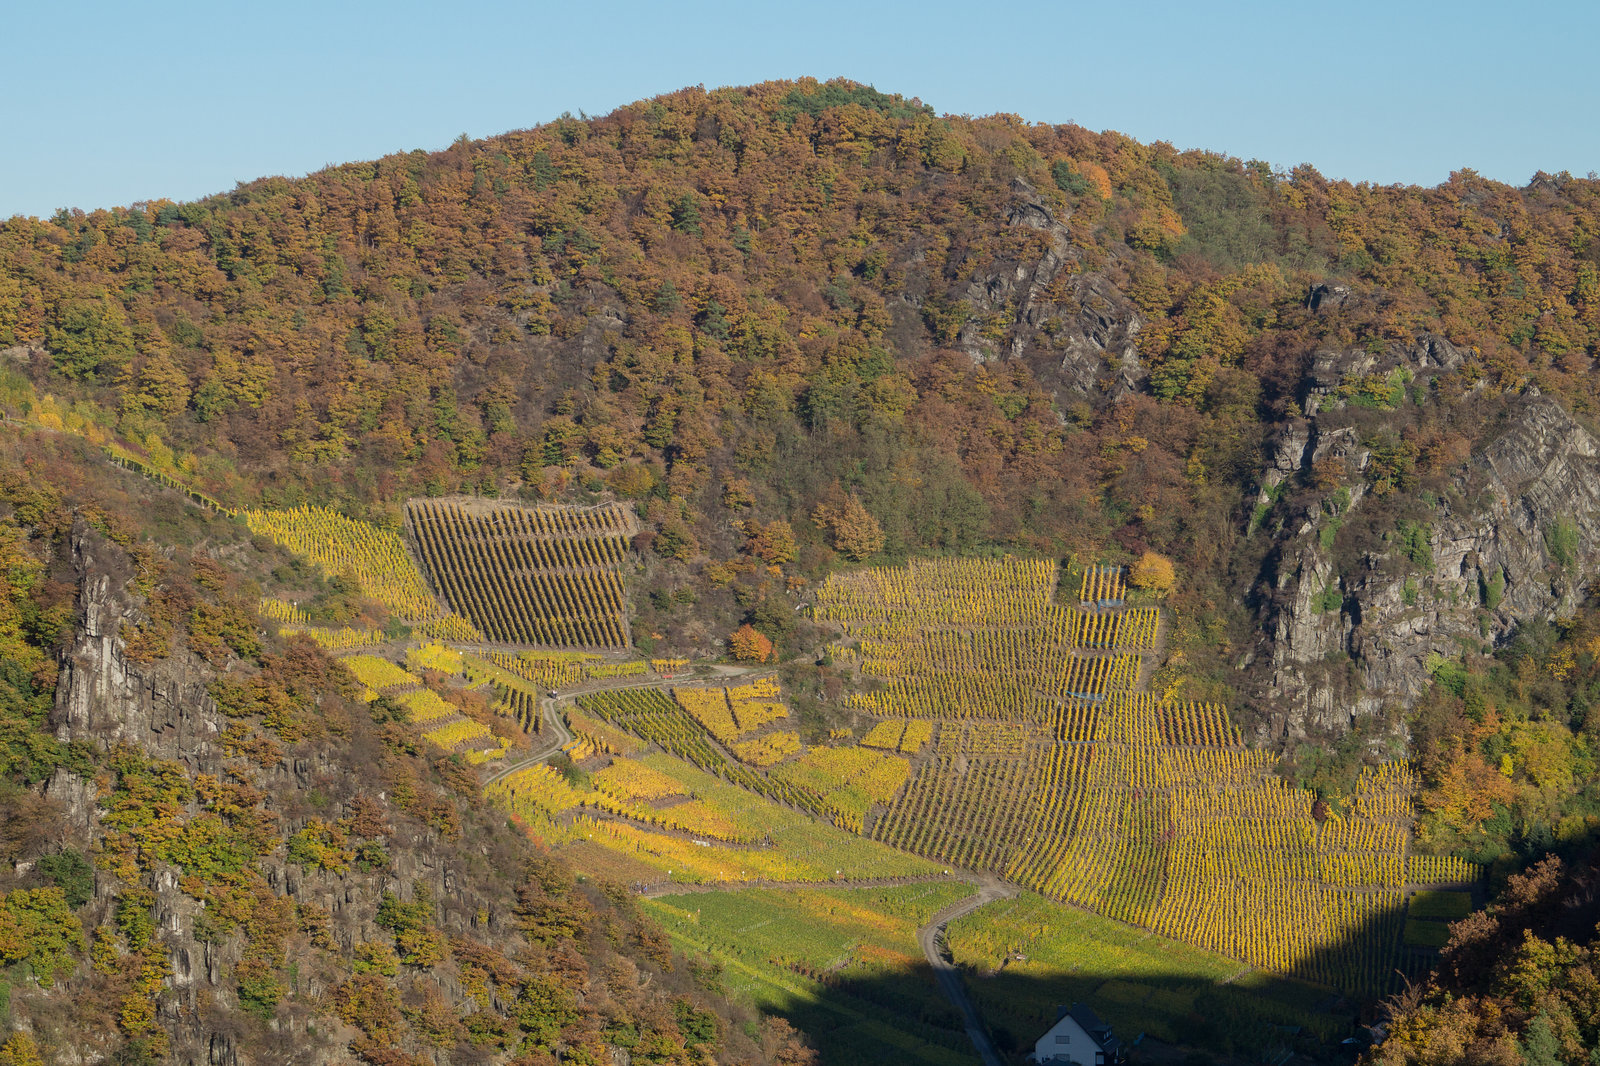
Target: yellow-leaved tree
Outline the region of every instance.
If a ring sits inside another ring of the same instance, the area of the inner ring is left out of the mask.
[[[1175,572],[1173,564],[1170,559],[1153,551],[1146,551],[1132,567],[1129,576],[1130,583],[1136,587],[1159,592],[1169,591],[1175,583]]]

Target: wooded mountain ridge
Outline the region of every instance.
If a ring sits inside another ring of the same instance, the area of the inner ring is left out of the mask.
[[[1541,173],[1519,190],[1462,170],[1436,189],[1374,186],[1007,115],[955,118],[857,83],[801,81],[667,95],[585,119],[241,186],[226,195],[0,223],[0,415],[83,436],[225,507],[324,504],[398,529],[404,499],[457,493],[569,502],[632,500],[642,521],[632,644],[643,651],[705,655],[743,623],[787,660],[808,661],[819,642],[794,610],[831,569],[922,554],[1016,552],[1087,562],[1173,561],[1164,692],[1230,702],[1255,739],[1288,745],[1300,779],[1334,794],[1350,767],[1409,740],[1424,776],[1424,832],[1483,862],[1516,863],[1600,826],[1589,740],[1600,728],[1600,649],[1583,579],[1600,557],[1593,360],[1600,346],[1600,181]],[[95,503],[112,490],[67,438],[32,442],[4,474],[9,593],[0,636],[28,670],[6,673],[8,776],[27,785],[98,772],[138,818],[164,796],[160,827],[210,826],[241,847],[277,848],[249,790],[280,791],[303,839],[294,866],[327,874],[373,840],[390,838],[409,878],[474,808],[452,793],[473,791],[409,749],[408,734],[350,704],[311,651],[254,645],[234,579],[148,545],[216,535],[235,562],[268,573],[265,547],[161,513],[132,534],[134,503]],[[402,1016],[425,1027],[459,990],[383,973],[398,951],[454,952],[445,970],[484,980],[482,1015],[440,1021],[440,1040],[552,1046],[605,1026],[605,1043],[676,1040],[699,1031],[754,1060],[804,1057],[783,1030],[713,1025],[689,975],[658,996],[633,977],[671,972],[656,933],[620,903],[501,840],[517,862],[526,955],[510,962],[479,950],[472,887],[449,896],[429,868],[420,894],[385,904],[374,883],[341,917],[286,911],[233,854],[179,894],[134,849],[84,913],[106,933],[105,967],[82,986],[129,1014],[104,1039],[162,1049],[146,972],[114,969],[115,959],[157,959],[147,924],[205,894],[239,905],[240,1003],[293,1000],[289,959],[324,935],[364,946],[368,972],[321,975],[347,992],[349,1039],[381,1059]],[[289,675],[247,713],[238,743],[306,744],[294,707],[333,707],[340,745],[378,752],[411,788],[357,832],[358,795],[309,830],[311,782],[279,768],[225,789],[143,755],[90,764],[83,751],[42,739],[76,598],[94,569],[86,554],[134,583],[129,618],[173,610],[171,651],[209,678],[183,622],[201,610],[204,649]],[[572,1016],[539,982],[593,979],[540,939],[575,908],[595,943],[615,932],[613,1013]],[[332,621],[388,622],[381,608],[332,580],[314,606]],[[72,915],[37,897],[71,954]],[[1568,1038],[1560,1012],[1539,1000],[1546,1037]]]

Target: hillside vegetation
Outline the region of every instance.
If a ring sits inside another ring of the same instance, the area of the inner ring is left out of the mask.
[[[605,494],[638,500],[667,600],[640,622],[646,640],[671,616],[708,619],[675,635],[700,645],[784,587],[775,575],[812,578],[835,560],[1004,545],[1052,552],[1155,549],[1179,561],[1189,606],[1224,628],[1192,641],[1197,668],[1213,662],[1218,632],[1237,644],[1248,620],[1230,607],[1268,546],[1242,541],[1267,428],[1298,413],[1301,375],[1318,346],[1381,352],[1438,333],[1467,355],[1462,365],[1395,405],[1386,379],[1335,381],[1355,400],[1386,409],[1378,463],[1316,477],[1368,487],[1399,509],[1462,462],[1495,410],[1477,394],[1534,385],[1581,413],[1594,408],[1589,358],[1600,335],[1597,183],[1544,174],[1520,191],[1461,172],[1437,190],[1331,183],[1307,165],[1281,174],[1257,163],[1014,117],[941,118],[916,102],[853,84],[800,82],[671,94],[592,118],[329,169],[302,179],[264,178],[207,200],[13,219],[0,226],[0,334],[37,390],[46,422],[90,427],[229,506],[328,503],[398,529],[398,499],[466,490],[571,499]],[[746,585],[737,603],[718,586]]]
[[[471,762],[442,757],[399,701],[360,698],[355,677],[303,636],[280,641],[258,629],[250,599],[277,559],[252,545],[239,525],[204,517],[175,499],[146,498],[65,440],[35,439],[0,460],[0,854],[0,1062],[347,1062],[407,1066],[436,1061],[608,1062],[612,1047],[630,1050],[636,1062],[809,1061],[810,1054],[783,1023],[760,1021],[687,972],[663,933],[619,884],[585,878],[513,829],[481,799]],[[163,547],[205,539],[209,551]]]
[[[0,1024],[0,1066],[41,1061],[646,1063],[966,1060],[972,1047],[919,957],[917,930],[983,874],[1030,890],[963,915],[942,936],[1003,1050],[1017,1055],[1070,997],[1182,1049],[1255,1058],[1333,1057],[1355,1014],[1404,984],[1383,1061],[1586,1061],[1597,1031],[1582,1002],[1592,938],[1560,915],[1587,911],[1591,879],[1549,862],[1513,879],[1499,908],[1446,924],[1551,848],[1579,857],[1600,828],[1593,745],[1600,728],[1600,620],[1588,584],[1599,562],[1600,182],[1541,173],[1519,190],[1460,171],[1436,189],[1378,187],[1003,115],[960,119],[853,82],[800,81],[670,95],[498,137],[241,185],[226,195],[0,222]]]

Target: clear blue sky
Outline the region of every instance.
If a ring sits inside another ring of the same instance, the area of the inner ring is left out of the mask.
[[[1031,121],[1068,122],[1290,166],[1308,161],[1333,178],[1433,185],[1461,166],[1520,186],[1537,170],[1600,170],[1600,82],[1592,72],[1600,35],[1600,3],[1588,0],[1505,2],[1155,3],[1020,0],[1004,5],[819,0],[774,6],[706,2],[404,2],[148,3],[67,1],[10,5],[4,91],[0,93],[0,217],[159,198],[192,199],[268,174],[300,175],[327,165],[537,125],[567,111],[595,113],[687,85],[736,85],[777,78],[843,76],[920,98],[943,114],[1013,112]]]

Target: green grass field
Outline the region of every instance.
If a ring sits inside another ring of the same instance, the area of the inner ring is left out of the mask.
[[[1422,890],[1414,893],[1409,902],[1407,913],[1410,918],[1455,921],[1470,915],[1472,908],[1472,896],[1469,892]]]
[[[1448,943],[1450,935],[1450,927],[1448,922],[1412,918],[1408,918],[1404,925],[1403,942],[1406,946],[1437,949],[1442,948]]]
[[[1351,1019],[1325,1011],[1334,997],[1325,989],[1254,970],[1241,962],[1029,894],[987,905],[951,924],[946,937],[955,961],[968,969],[970,992],[1000,1045],[1024,1048],[1054,1020],[1057,1005],[1086,1001],[1128,1042],[1142,1033],[1168,1043],[1253,1054],[1287,1044],[1292,1027],[1326,1036],[1343,1035]]]
[[[668,896],[641,901],[642,909],[660,922],[681,950],[721,962],[723,985],[730,998],[787,1018],[805,1030],[829,1064],[926,1063],[935,1066],[965,1066],[976,1060],[956,1014],[939,993],[916,941],[916,930],[937,911],[973,892],[967,884],[941,882],[903,887],[870,889],[749,889]]]

